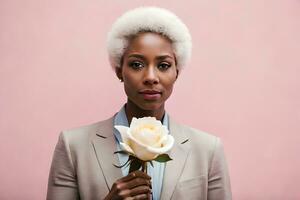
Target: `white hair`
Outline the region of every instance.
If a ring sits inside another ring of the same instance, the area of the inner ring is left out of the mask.
[[[111,31],[108,33],[107,46],[108,53],[111,66],[115,69],[115,67],[120,67],[122,57],[125,51],[128,46],[128,42],[129,38],[136,35],[141,32],[152,32],[161,34],[165,36],[171,40],[175,55],[177,63],[177,69],[181,70],[185,65],[190,58],[191,54],[192,45],[191,40],[191,36],[188,29],[184,23],[174,14],[166,9],[154,7],[141,7],[129,11],[124,14],[116,20],[112,27]]]

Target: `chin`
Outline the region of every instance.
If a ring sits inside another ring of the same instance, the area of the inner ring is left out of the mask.
[[[160,108],[162,108],[160,107],[164,104],[154,102],[150,102],[148,103],[144,103],[139,105],[140,108],[144,110],[150,110],[148,111],[152,110],[156,110]]]

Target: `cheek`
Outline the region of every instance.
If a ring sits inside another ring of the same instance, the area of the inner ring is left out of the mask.
[[[130,77],[126,76],[125,78],[124,76],[124,89],[128,97],[129,96],[135,95],[138,89],[137,86],[138,82],[132,77]]]
[[[172,93],[175,81],[167,81],[169,82],[165,84],[165,98],[168,98]]]
[[[167,93],[167,98],[172,94],[173,90],[173,85],[169,87]]]
[[[176,72],[174,69],[166,78],[164,82],[165,87],[171,90],[172,90],[176,80]]]
[[[127,96],[132,96],[134,92],[132,86],[127,83],[124,83],[124,90]]]
[[[128,72],[126,71],[128,70],[124,70],[123,72],[123,76],[124,86],[126,87],[130,87],[135,84],[133,84],[134,80],[134,77]]]

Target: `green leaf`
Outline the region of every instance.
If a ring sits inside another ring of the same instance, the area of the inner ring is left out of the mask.
[[[131,159],[129,171],[130,174],[132,172],[140,169],[142,165],[143,161],[139,160],[139,159],[134,157],[134,159]]]
[[[158,162],[165,163],[163,162],[167,162],[173,159],[171,158],[170,158],[168,154],[163,154],[159,155],[156,159],[153,159]]]
[[[152,167],[154,167],[153,164],[153,162],[151,161],[149,161]]]
[[[125,155],[123,154],[127,155],[128,153],[126,151],[122,150],[118,151],[115,151],[114,154],[122,154]]]
[[[123,164],[119,166],[114,164],[113,165],[118,168],[122,168],[123,167],[127,164],[128,164],[131,159],[130,156],[127,161]]]

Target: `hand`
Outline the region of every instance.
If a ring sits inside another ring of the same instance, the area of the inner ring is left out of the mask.
[[[134,200],[147,199],[151,199],[151,177],[147,175],[147,174],[141,171],[135,171],[122,178],[117,180],[112,186],[112,188],[109,193],[106,197],[105,200]]]

